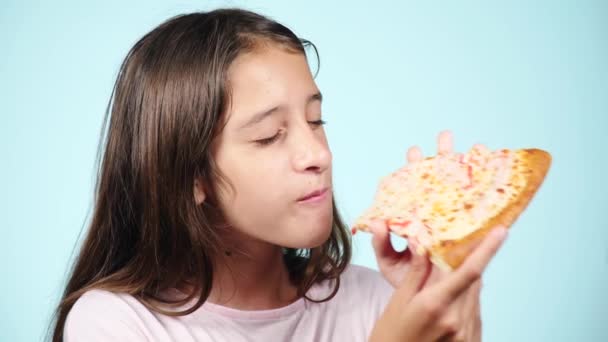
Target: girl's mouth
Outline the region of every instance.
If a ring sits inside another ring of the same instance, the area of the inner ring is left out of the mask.
[[[314,203],[319,202],[325,199],[327,196],[329,192],[329,187],[324,187],[326,188],[319,189],[312,192],[298,199],[299,204],[300,203]]]

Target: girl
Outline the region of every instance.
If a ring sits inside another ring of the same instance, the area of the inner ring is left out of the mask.
[[[337,211],[332,194],[332,159],[325,135],[321,113],[322,96],[309,69],[304,49],[312,44],[295,36],[289,29],[265,17],[244,10],[224,9],[175,17],[151,31],[136,43],[121,66],[109,109],[92,221],[57,311],[52,341],[245,341],[262,340],[285,341],[421,341],[479,339],[479,277],[504,237],[504,229],[484,242],[458,271],[446,275],[433,268],[426,257],[406,251],[398,253],[391,247],[386,227],[376,222],[373,242],[382,274],[350,264],[350,236]],[[440,137],[440,153],[451,153],[451,135],[444,132]],[[413,161],[421,158],[419,149],[412,148],[407,159]]]

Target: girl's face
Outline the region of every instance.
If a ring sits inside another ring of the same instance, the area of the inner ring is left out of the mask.
[[[220,188],[219,197],[224,213],[237,233],[249,240],[293,248],[312,248],[325,242],[331,231],[333,218],[332,209],[332,157],[321,120],[321,95],[315,83],[304,55],[299,53],[292,53],[278,47],[269,47],[239,56],[228,71],[231,90],[231,104],[227,113],[227,123],[216,144],[214,152],[217,166],[234,187],[234,192],[227,186]]]

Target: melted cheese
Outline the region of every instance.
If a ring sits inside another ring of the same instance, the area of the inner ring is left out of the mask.
[[[382,181],[373,206],[364,216],[370,219],[387,219],[390,229],[400,235],[415,239],[418,244],[427,249],[442,241],[459,239],[475,231],[485,224],[489,218],[496,216],[499,212],[525,185],[525,177],[521,176],[524,167],[517,156],[521,151],[500,150],[494,152],[479,148],[474,148],[466,154],[454,154],[430,158],[410,164],[386,177]]]

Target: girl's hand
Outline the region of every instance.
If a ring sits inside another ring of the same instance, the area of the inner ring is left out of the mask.
[[[417,271],[411,269],[417,267],[415,259],[421,259],[415,255],[415,247],[410,243],[407,249],[401,252],[395,251],[390,242],[389,229],[383,221],[371,222],[373,237],[373,245],[376,255],[379,268],[384,277],[395,287],[399,287],[406,275]],[[479,301],[481,285],[480,279],[473,282],[453,304],[451,310],[453,315],[458,315],[463,327],[457,338],[464,337],[466,341],[481,341],[481,326]],[[424,276],[418,287],[419,290],[440,282],[448,276],[445,272],[425,260],[424,264],[426,268]],[[443,155],[453,153],[453,138],[451,132],[445,131],[438,135],[438,154]],[[419,161],[423,157],[419,147],[413,147],[408,150],[407,157],[407,163]],[[486,148],[482,145],[477,145],[478,148]]]
[[[407,273],[404,278],[398,285],[385,310],[375,325],[370,337],[370,341],[390,342],[395,341],[480,341],[480,333],[479,308],[478,303],[480,278],[484,270],[503,242],[507,232],[505,228],[497,228],[488,235],[464,262],[459,268],[449,273],[443,273],[432,267],[428,258],[412,253],[409,262]]]
[[[379,220],[370,222],[370,226],[373,237],[372,242],[380,271],[389,282],[395,287],[401,282],[408,271],[409,265],[412,258],[412,254],[415,249],[410,243],[407,249],[401,252],[396,252],[390,241],[390,235],[389,230],[384,221]],[[453,154],[453,137],[451,131],[443,131],[438,135],[437,148],[439,155]],[[419,161],[423,158],[420,148],[414,146],[409,149],[407,153],[407,163],[411,163]]]

